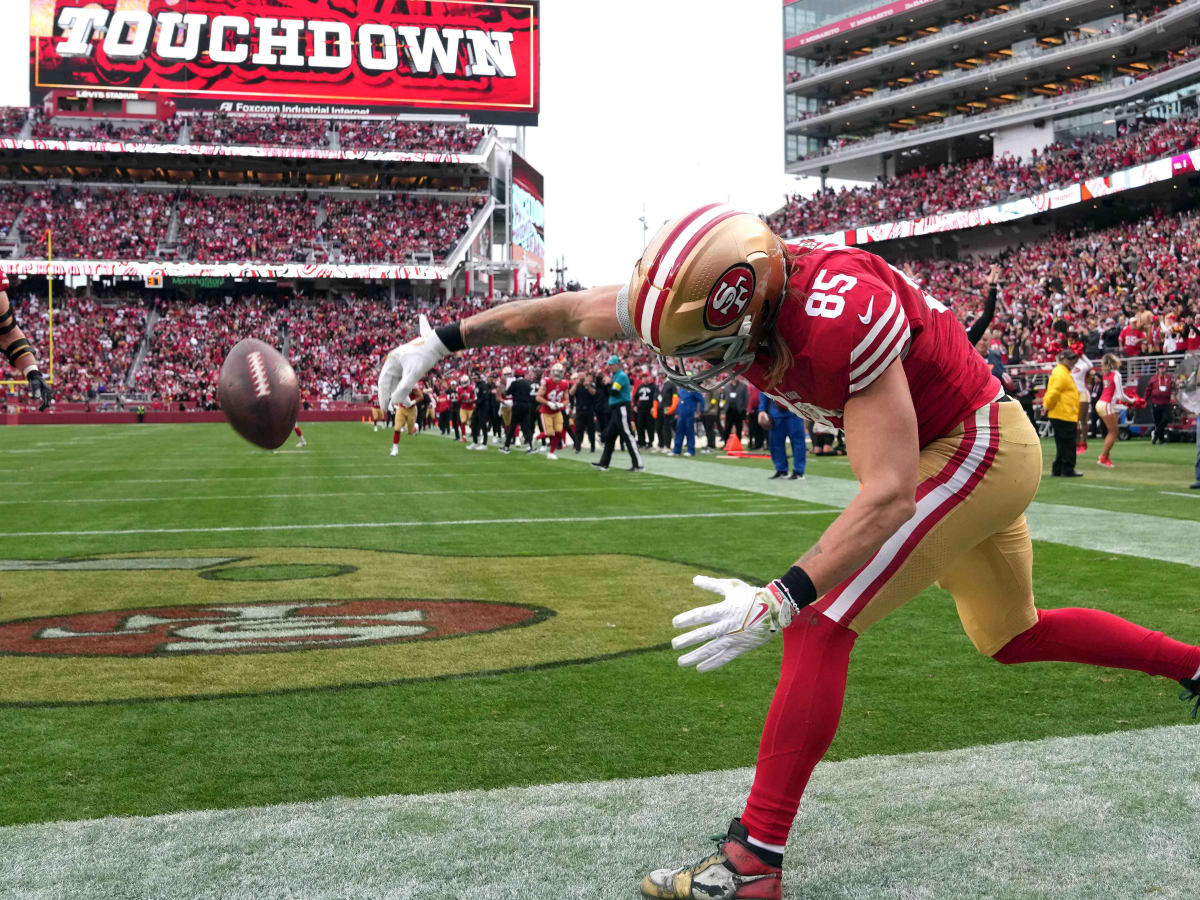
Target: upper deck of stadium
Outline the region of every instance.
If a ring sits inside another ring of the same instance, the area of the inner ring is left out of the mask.
[[[1200,37],[1200,0],[1116,3],[1109,0],[1032,0],[1019,4],[941,0],[841,5],[821,0],[797,0],[785,6],[785,75],[786,163],[789,173],[853,179],[887,178],[913,167],[972,158],[983,154],[1028,156],[1030,151],[1068,136],[1114,128],[1124,118],[1149,105],[1171,102],[1194,106],[1200,67],[1194,54]]]

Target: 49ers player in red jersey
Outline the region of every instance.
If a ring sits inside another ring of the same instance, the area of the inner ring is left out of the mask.
[[[47,410],[52,398],[50,389],[40,372],[31,346],[18,324],[7,293],[10,288],[10,283],[6,274],[0,271],[0,352],[3,352],[11,366],[27,381],[34,400],[38,405],[39,410]]]
[[[664,224],[636,265],[629,283],[499,306],[435,331],[422,319],[419,338],[391,351],[379,375],[380,403],[401,395],[443,356],[466,347],[543,342],[568,337],[640,340],[655,350],[670,378],[682,387],[715,390],[742,375],[774,399],[811,420],[844,429],[850,461],[862,489],[788,572],[764,587],[698,575],[695,586],[724,595],[722,601],[676,616],[674,626],[694,629],[674,639],[675,648],[702,645],[680,657],[680,664],[708,672],[783,631],[784,648],[780,678],[764,727],[755,780],[745,807],[713,854],[693,865],[652,871],[641,881],[643,895],[660,898],[780,898],[784,845],[809,776],[834,737],[842,707],[850,652],[858,635],[936,581],[954,597],[963,627],[979,651],[1004,664],[1056,660],[1132,669],[1181,681],[1189,697],[1200,697],[1200,650],[1096,609],[1039,610],[1034,602],[1031,541],[1023,514],[1038,488],[1042,467],[1040,441],[1020,406],[1006,396],[951,312],[880,258],[859,249],[810,243],[786,244],[757,217],[714,203]]]
[[[570,382],[564,378],[564,370],[562,364],[556,363],[551,366],[547,379],[542,382],[535,399],[540,405],[540,411],[543,428],[550,441],[546,459],[557,460],[556,451],[564,442],[564,410],[566,406],[570,388]]]

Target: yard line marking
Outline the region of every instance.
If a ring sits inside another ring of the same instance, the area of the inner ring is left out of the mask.
[[[804,509],[800,510],[770,510],[570,517],[483,519],[354,523],[295,524],[251,526],[231,526],[196,528],[165,528],[102,530],[9,532],[8,537],[43,537],[114,536],[148,534],[193,534],[385,528],[529,524],[548,524],[615,521],[670,520],[704,518],[764,516],[833,515],[837,511],[828,509]]]
[[[0,500],[0,505],[59,504],[128,503],[169,503],[179,501],[284,499],[301,499],[325,497],[358,496],[385,497],[395,500],[395,495],[385,495],[378,491],[340,491],[331,492],[219,495],[188,495],[126,498],[51,498],[20,500]],[[595,486],[591,487],[532,488],[510,489],[474,488],[435,490],[404,491],[401,496],[467,494],[483,493],[492,494],[515,494],[612,491],[611,486]],[[677,491],[676,485],[655,483],[628,487],[629,491]]]
[[[1200,492],[1193,493],[1169,491],[1160,491],[1158,492],[1165,495],[1187,497],[1191,499],[1200,499]]]
[[[1078,484],[1077,487],[1115,491],[1127,492],[1135,490],[1133,488],[1125,487],[1111,486],[1092,484]]]

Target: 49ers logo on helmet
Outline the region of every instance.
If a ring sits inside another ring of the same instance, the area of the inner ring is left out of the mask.
[[[738,263],[726,270],[714,285],[708,297],[704,312],[705,325],[710,330],[717,330],[727,327],[741,317],[753,296],[755,288],[755,275],[753,270],[747,263]]]

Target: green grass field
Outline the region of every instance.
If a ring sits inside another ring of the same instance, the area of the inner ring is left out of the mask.
[[[679,668],[669,647],[671,614],[708,601],[689,583],[693,573],[723,573],[762,583],[780,572],[817,537],[855,486],[845,460],[812,458],[805,482],[766,482],[767,461],[651,458],[650,473],[597,472],[576,460],[473,452],[433,434],[404,439],[397,459],[387,455],[390,436],[357,424],[312,424],[305,451],[258,452],[223,426],[31,427],[0,430],[0,457],[11,476],[2,503],[10,531],[0,568],[0,826],[360,798],[647,778],[750,767],[780,661],[778,642],[707,676]],[[1189,720],[1175,684],[1130,673],[1053,664],[1001,667],[973,652],[947,595],[933,588],[860,639],[854,655],[843,721],[828,759],[847,760],[1179,725]],[[1189,492],[1195,446],[1119,444],[1113,472],[1095,466],[1096,446],[1080,463],[1085,479],[1044,481],[1037,500],[1045,516],[1076,523],[1074,529],[1037,529],[1035,575],[1040,606],[1095,605],[1186,640],[1200,640],[1200,491]],[[470,625],[467,633],[320,646],[321,634],[288,653],[265,646],[294,625],[279,619],[224,630],[211,619],[282,606],[393,611],[388,627],[421,629],[402,609],[414,601]],[[135,617],[186,618],[198,609],[210,623],[183,629],[207,649],[168,649],[165,625]],[[38,886],[15,870],[6,878],[3,848],[29,831],[0,828],[0,891],[23,896]],[[154,896],[152,887],[110,892],[98,881],[87,896]],[[520,622],[488,625],[500,605]],[[705,820],[688,828],[701,837],[724,826]],[[918,896],[900,883],[879,896]],[[723,805],[732,816],[743,798],[735,793]],[[408,830],[429,837],[416,813]],[[311,892],[362,896],[349,887]],[[999,889],[987,896],[1043,896]],[[1120,553],[1097,537],[1115,535]],[[246,644],[221,653],[239,634]]]

